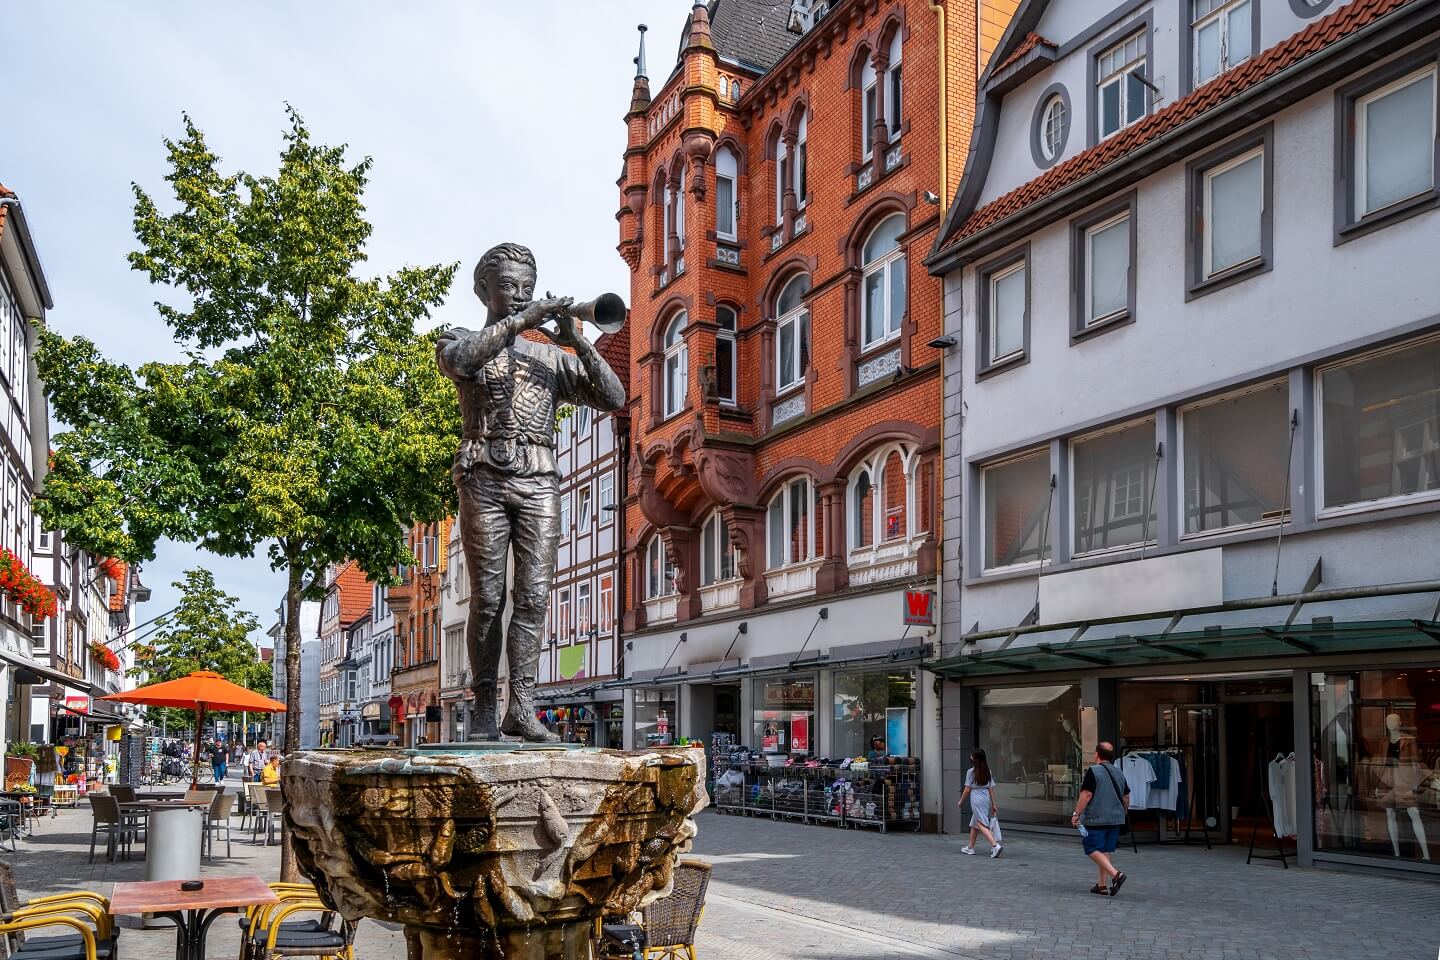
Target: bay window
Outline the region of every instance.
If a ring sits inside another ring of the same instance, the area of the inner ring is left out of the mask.
[[[735,552],[731,544],[729,530],[718,511],[711,515],[702,528],[701,549],[701,586],[708,586],[715,583],[734,579],[737,575],[737,568]]]
[[[688,386],[688,350],[684,337],[687,314],[683,310],[676,315],[667,328],[663,341],[664,355],[663,417],[668,418],[680,412],[685,405]]]
[[[776,347],[776,392],[783,392],[800,385],[806,376],[810,355],[810,315],[803,299],[810,289],[809,274],[799,274],[786,284],[776,301],[775,313],[777,318]]]
[[[862,311],[863,349],[899,335],[906,308],[906,260],[899,239],[905,228],[905,215],[897,214],[883,220],[872,232],[862,249],[863,281]]]
[[[1283,520],[1291,455],[1290,409],[1287,382],[1280,381],[1214,400],[1208,400],[1181,411],[1181,436],[1183,459],[1184,534],[1202,534],[1222,529]]]
[[[1052,476],[1049,451],[1045,449],[983,468],[981,474],[984,521],[983,540],[984,546],[983,569],[990,570],[1041,562],[1052,555],[1048,526],[1053,507]]]
[[[1433,498],[1440,492],[1440,339],[1427,339],[1336,364],[1316,373],[1321,418],[1322,510],[1333,510]]]
[[[738,168],[734,152],[729,147],[720,147],[715,153],[716,217],[716,235],[722,239],[734,240],[737,235],[739,210],[737,186],[738,178]]]
[[[817,557],[817,540],[814,519],[818,512],[817,495],[809,478],[802,477],[790,481],[772,498],[767,509],[767,549],[768,567],[773,569],[804,562]]]
[[[1157,473],[1157,445],[1154,420],[1145,420],[1075,441],[1071,445],[1072,506],[1074,552],[1078,554],[1139,545],[1153,540],[1156,528],[1153,491]]]
[[[926,500],[933,495],[931,466],[913,446],[893,445],[877,451],[852,473],[847,490],[847,507],[849,546],[852,551],[891,541],[905,540],[929,531],[929,518]]]
[[[667,556],[661,537],[655,536],[648,545],[646,551],[646,599],[654,599],[673,595],[677,592],[675,580],[675,568]]]

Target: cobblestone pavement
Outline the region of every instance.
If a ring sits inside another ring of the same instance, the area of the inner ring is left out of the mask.
[[[703,813],[694,854],[716,866],[697,945],[703,960],[880,960],[918,958],[1013,960],[1032,958],[1159,958],[1163,960],[1347,960],[1432,960],[1440,949],[1440,883],[1244,863],[1244,850],[1142,847],[1138,855],[1121,851],[1118,863],[1132,878],[1118,899],[1088,894],[1094,872],[1073,841],[1011,834],[1003,858],[962,857],[958,838],[839,830]],[[87,864],[89,812],[83,808],[43,822],[37,833],[0,857],[13,864],[24,896],[81,888],[107,893],[116,880],[144,879],[141,860],[105,862],[102,848],[95,864]],[[237,831],[232,855],[206,863],[203,875],[244,874],[278,877],[278,847],[252,844]],[[129,929],[121,937],[124,960],[169,960],[174,950],[174,931]],[[405,957],[402,933],[367,920],[357,935],[357,955],[364,960]],[[229,958],[237,954],[238,932],[233,922],[221,921],[210,930],[210,956]]]

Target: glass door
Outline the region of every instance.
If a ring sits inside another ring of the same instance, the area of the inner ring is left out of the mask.
[[[1229,811],[1222,802],[1224,793],[1222,779],[1223,710],[1219,704],[1162,704],[1157,705],[1158,717],[1159,745],[1189,747],[1183,754],[1182,790],[1187,816],[1180,817],[1182,828],[1188,818],[1193,831],[1199,831],[1202,824],[1222,842],[1229,842]]]

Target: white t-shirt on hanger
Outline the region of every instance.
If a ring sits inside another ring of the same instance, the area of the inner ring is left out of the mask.
[[[1134,810],[1150,809],[1150,785],[1156,778],[1154,770],[1149,761],[1137,754],[1128,754],[1120,761],[1120,768],[1130,789],[1130,800],[1129,809]]]

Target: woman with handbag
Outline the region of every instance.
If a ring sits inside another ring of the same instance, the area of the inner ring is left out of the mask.
[[[984,749],[976,749],[971,756],[972,767],[966,772],[965,787],[959,802],[962,809],[967,797],[970,802],[972,813],[969,844],[961,849],[962,854],[974,856],[977,833],[984,836],[991,845],[991,859],[1000,857],[1003,847],[997,836],[998,828],[998,811],[995,806],[993,795],[993,779]]]

